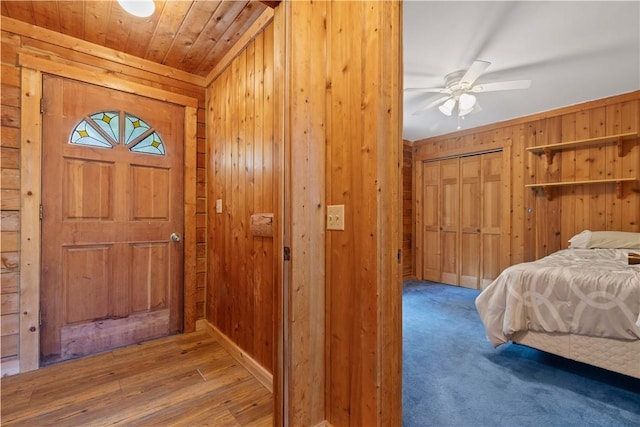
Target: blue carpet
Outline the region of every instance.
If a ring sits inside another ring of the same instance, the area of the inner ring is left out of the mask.
[[[640,426],[640,380],[572,361],[523,346],[509,343],[494,349],[488,341],[474,304],[479,291],[422,281],[408,281],[404,283],[403,300],[403,423],[405,427],[420,426]]]

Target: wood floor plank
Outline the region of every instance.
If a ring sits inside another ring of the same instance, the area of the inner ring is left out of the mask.
[[[76,426],[130,425],[151,426],[177,425],[253,426],[270,426],[272,422],[272,395],[205,330],[192,333],[173,336],[45,367],[39,370],[2,379],[1,421],[3,426],[48,426],[53,425]]]

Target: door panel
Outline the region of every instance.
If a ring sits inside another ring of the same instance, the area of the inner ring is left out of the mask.
[[[449,284],[458,284],[458,239],[459,217],[459,176],[458,159],[449,159],[440,162],[441,167],[440,171],[441,175],[441,235],[441,282]]]
[[[183,107],[113,90],[56,77],[43,76],[43,219],[42,223],[41,360],[43,364],[80,356],[177,332],[182,328],[183,244],[170,239],[172,233],[183,234]]]
[[[440,281],[441,277],[440,230],[440,166],[439,162],[425,162],[423,165],[423,204],[422,208],[423,212],[423,222],[424,226],[423,235],[423,248],[425,254],[423,264],[423,279],[435,281]]]
[[[460,177],[461,181],[460,208],[460,237],[461,241],[460,260],[460,285],[466,287],[477,289],[479,283],[481,254],[480,249],[480,230],[482,206],[481,182],[481,166],[480,155],[460,158]]]

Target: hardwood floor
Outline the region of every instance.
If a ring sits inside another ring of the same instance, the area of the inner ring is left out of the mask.
[[[1,385],[1,426],[94,426],[115,425],[158,426],[177,425],[200,426],[206,425],[225,426],[272,426],[272,395],[206,331],[174,336],[50,366],[35,371],[4,378]]]

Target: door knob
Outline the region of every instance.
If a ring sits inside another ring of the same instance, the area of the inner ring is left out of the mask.
[[[180,234],[173,232],[170,237],[173,242],[180,242],[181,238]]]

